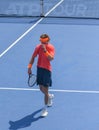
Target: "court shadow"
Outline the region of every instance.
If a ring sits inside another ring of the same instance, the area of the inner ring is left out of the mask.
[[[33,122],[37,121],[42,118],[41,116],[37,116],[36,118],[36,115],[40,112],[41,112],[42,109],[40,109],[31,114],[19,120],[15,121],[9,121],[10,126],[9,129],[10,130],[17,130],[22,128],[29,127]]]

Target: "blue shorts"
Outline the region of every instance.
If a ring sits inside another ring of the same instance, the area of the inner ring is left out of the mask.
[[[46,69],[37,67],[37,85],[44,85],[42,86],[47,87],[52,86],[51,72],[52,71],[50,71]]]

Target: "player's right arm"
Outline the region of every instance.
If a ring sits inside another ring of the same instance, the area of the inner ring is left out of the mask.
[[[31,69],[35,59],[35,58],[32,54],[32,56],[28,65],[28,74],[31,74],[32,72],[32,70]]]
[[[32,70],[31,69],[37,55],[38,53],[39,47],[38,45],[35,49],[33,54],[28,65],[28,74],[31,74],[32,72]]]

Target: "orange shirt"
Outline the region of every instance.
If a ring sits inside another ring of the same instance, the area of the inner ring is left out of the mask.
[[[41,44],[38,44],[35,49],[33,55],[33,57],[36,57],[38,54],[38,59],[37,66],[43,68],[44,68],[50,71],[52,70],[51,64],[47,57],[44,53],[44,51]],[[48,43],[49,44],[45,44],[47,52],[48,51],[54,58],[55,51],[54,46],[52,44]]]

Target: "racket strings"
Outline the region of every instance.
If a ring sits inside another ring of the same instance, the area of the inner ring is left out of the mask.
[[[30,87],[34,86],[36,82],[36,76],[32,74],[32,75],[29,76],[29,78],[28,83]]]

